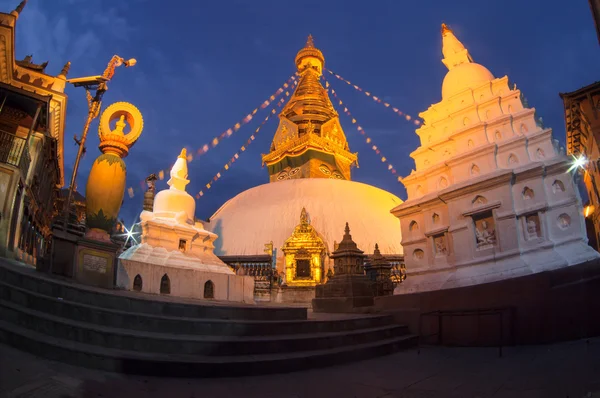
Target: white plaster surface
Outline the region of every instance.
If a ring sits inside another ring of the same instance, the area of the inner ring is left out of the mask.
[[[184,190],[187,183],[187,164],[184,150],[171,170],[171,178],[168,182],[170,188],[159,192],[155,199],[153,211],[143,211],[140,216],[142,231],[141,243],[133,246],[120,255],[117,273],[117,287],[132,291],[136,274],[142,278],[142,292],[160,294],[161,279],[167,274],[170,286],[170,295],[204,299],[204,284],[210,280],[214,285],[214,299],[241,302],[253,302],[254,281],[253,277],[235,275],[232,269],[214,254],[214,245],[217,235],[205,230],[200,222],[194,222],[195,200]]]
[[[361,250],[372,254],[376,242],[383,254],[402,254],[400,227],[399,221],[390,213],[390,209],[403,203],[397,196],[373,186],[357,182],[333,179],[308,178],[287,180],[261,185],[244,191],[228,201],[212,216],[206,228],[220,236],[215,242],[215,252],[219,255],[249,255],[264,254],[265,245],[273,240],[273,245],[278,251],[278,263],[283,260],[282,246],[285,240],[290,237],[298,221],[302,208],[306,208],[311,224],[324,240],[329,252],[333,251],[334,241],[340,242],[343,236],[345,223],[349,222],[353,239]]]
[[[543,127],[516,87],[509,87],[508,77],[496,78],[483,66],[474,64],[466,49],[451,32],[446,32],[443,39],[444,64],[450,69],[443,83],[442,101],[420,114],[425,123],[415,131],[421,140],[421,146],[411,153],[417,167],[402,181],[408,191],[408,200],[393,210],[401,223],[407,278],[394,292],[399,294],[480,284],[568,266],[597,258],[599,254],[588,246],[580,196],[569,172],[570,161],[552,138],[552,130]]]

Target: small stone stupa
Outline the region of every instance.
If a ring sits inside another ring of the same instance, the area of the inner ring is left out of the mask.
[[[361,307],[373,306],[374,302],[372,283],[366,276],[364,270],[364,262],[367,257],[352,239],[348,223],[346,224],[344,237],[330,257],[334,260],[334,275],[324,284],[316,286],[316,298],[312,300],[313,312],[343,312],[343,313],[360,311]]]
[[[141,243],[131,247],[120,256],[117,283],[118,288],[158,294],[170,294],[175,296],[245,302],[253,302],[254,281],[252,277],[235,275],[234,271],[214,254],[214,241],[219,237],[215,234],[205,230],[200,222],[195,221],[195,199],[184,190],[189,181],[185,148],[184,148],[170,172],[169,188],[158,193],[154,199],[152,211],[144,210],[140,215],[142,231]]]

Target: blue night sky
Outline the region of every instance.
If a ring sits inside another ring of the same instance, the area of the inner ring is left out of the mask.
[[[131,102],[141,110],[145,120],[144,132],[126,159],[129,185],[138,191],[132,200],[126,193],[121,216],[132,223],[141,210],[140,183],[148,174],[170,168],[183,146],[195,150],[235,124],[267,98],[295,71],[294,58],[310,32],[326,58],[327,67],[414,117],[441,98],[441,82],[447,70],[441,62],[440,22],[446,22],[470,51],[475,61],[488,67],[496,77],[508,75],[563,144],[565,137],[562,103],[557,93],[571,91],[600,79],[600,53],[587,0],[505,0],[501,2],[477,0],[367,1],[344,1],[228,0],[205,2],[190,0],[171,1],[157,0],[30,0],[17,23],[16,54],[19,59],[30,53],[37,64],[48,60],[47,74],[58,74],[66,61],[73,62],[69,77],[101,74],[112,54],[139,60],[134,69],[119,68],[104,97],[104,107],[118,101]],[[402,176],[407,176],[415,165],[409,155],[418,145],[415,126],[332,76],[326,76],[343,101]],[[251,187],[268,182],[267,170],[261,167],[260,153],[267,153],[277,124],[273,117],[244,154],[197,203],[197,217],[206,219],[228,199]],[[255,119],[205,155],[190,162],[188,193],[195,194],[212,178],[251,135],[268,111],[262,110]],[[359,153],[360,168],[354,170],[353,179],[380,187],[406,199],[405,190],[356,131],[345,114],[339,113],[352,151]],[[88,110],[83,89],[67,87],[69,98],[65,133],[66,175],[70,178],[76,150],[72,137],[79,134]],[[85,191],[87,174],[98,153],[97,120],[91,129],[78,180],[80,191]],[[18,0],[0,0],[2,11],[9,12],[18,4]],[[159,190],[167,186],[162,180]]]

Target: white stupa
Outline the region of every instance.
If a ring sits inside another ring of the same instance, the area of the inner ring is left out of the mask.
[[[569,266],[598,258],[598,253],[588,246],[580,197],[569,171],[570,161],[552,138],[552,129],[544,128],[535,117],[535,110],[528,107],[516,85],[509,88],[508,77],[495,78],[487,68],[474,62],[468,51],[448,27],[442,25],[444,65],[449,69],[442,86],[442,100],[420,114],[425,123],[416,131],[422,144],[410,156],[415,160],[416,169],[402,181],[407,190],[409,199],[392,211],[401,221],[407,278],[396,290],[397,294],[459,287],[496,281]]]
[[[205,230],[200,222],[195,221],[195,199],[184,190],[189,181],[185,148],[184,148],[170,172],[169,188],[158,193],[154,200],[153,211],[142,211],[140,216],[142,231],[141,243],[130,248],[119,257],[119,266],[117,278],[117,286],[125,289],[153,293],[171,294],[176,296],[245,302],[253,302],[254,281],[252,277],[235,275],[232,269],[220,260],[214,253],[214,241],[219,237],[214,233]]]

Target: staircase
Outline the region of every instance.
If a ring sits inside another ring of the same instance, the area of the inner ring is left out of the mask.
[[[416,336],[410,335],[407,327],[394,324],[390,315],[352,317],[332,316],[307,320],[307,309],[266,306],[230,306],[217,303],[209,305],[196,301],[92,288],[48,277],[31,269],[0,262],[0,341],[40,356],[81,366],[122,373],[184,377],[202,377],[235,376],[285,372],[326,366],[388,354],[416,345]]]

